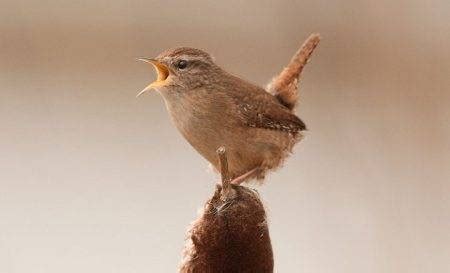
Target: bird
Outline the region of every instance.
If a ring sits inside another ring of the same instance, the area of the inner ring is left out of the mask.
[[[227,152],[229,176],[232,184],[239,184],[253,180],[263,181],[268,171],[278,169],[292,152],[294,145],[302,139],[307,126],[294,112],[298,99],[298,84],[300,75],[311,54],[320,41],[319,34],[312,34],[294,55],[289,63],[278,76],[274,77],[266,88],[254,84],[222,69],[209,54],[202,50],[188,47],[180,47],[164,51],[154,58],[139,58],[139,60],[149,63],[156,69],[157,79],[141,91],[137,97],[151,90],[155,90],[162,96],[169,114],[174,125],[195,150],[209,162],[220,173],[220,164],[216,152],[218,148],[225,147]]]

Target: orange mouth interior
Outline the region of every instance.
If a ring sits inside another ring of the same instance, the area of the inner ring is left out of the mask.
[[[155,82],[151,84],[157,83],[161,83],[165,81],[168,77],[169,75],[169,71],[166,65],[163,64],[156,61],[150,63],[154,66],[157,73],[157,78]]]
[[[168,67],[164,64],[156,60],[152,59],[144,58],[140,58],[139,60],[149,63],[153,65],[157,73],[157,79],[141,91],[137,96],[138,97],[142,94],[150,90],[160,86],[163,86],[167,78],[169,77],[170,73]]]

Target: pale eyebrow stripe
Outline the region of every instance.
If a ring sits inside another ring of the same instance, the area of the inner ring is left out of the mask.
[[[200,61],[203,60],[203,57],[200,57],[188,55],[182,55],[179,58],[179,59],[183,59],[188,61],[191,60],[196,60]]]
[[[184,55],[177,56],[176,58],[170,57],[164,57],[163,59],[167,61],[168,60],[174,59],[176,60],[180,60],[182,59],[187,61],[191,61],[204,62],[204,57],[202,56],[195,56],[183,54]]]

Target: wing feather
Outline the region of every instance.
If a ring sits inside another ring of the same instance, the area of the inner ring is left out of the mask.
[[[234,96],[237,101],[235,102],[244,124],[251,127],[282,131],[294,134],[306,130],[306,127],[303,121],[293,114],[291,112],[288,108],[278,102],[274,97],[261,88],[260,92],[240,92],[240,96]]]

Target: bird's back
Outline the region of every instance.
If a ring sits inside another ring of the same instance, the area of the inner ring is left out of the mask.
[[[237,115],[244,125],[255,128],[260,128],[268,130],[282,131],[287,133],[296,134],[306,129],[306,127],[302,120],[297,117],[292,111],[292,110],[283,105],[275,96],[258,86],[233,75],[228,75],[227,80],[223,85],[226,90],[226,92],[234,102],[236,109]]]

